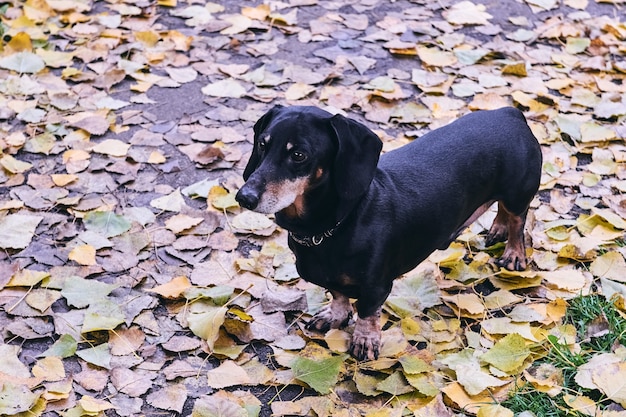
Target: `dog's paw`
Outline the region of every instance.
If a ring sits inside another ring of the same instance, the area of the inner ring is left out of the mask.
[[[511,271],[524,271],[527,267],[527,261],[525,256],[519,256],[516,252],[507,254],[506,250],[502,257],[499,258],[496,262],[497,265]]]
[[[350,348],[350,352],[353,357],[360,361],[369,360],[376,360],[379,355],[381,341],[380,340],[380,335],[376,334],[372,334],[370,335],[358,335],[360,336],[353,335]]]
[[[381,342],[380,315],[380,308],[376,314],[369,317],[363,318],[358,317],[355,326],[351,341],[350,352],[357,360],[374,360],[378,358],[380,350]]]
[[[492,246],[498,243],[506,241],[508,237],[508,230],[500,225],[494,224],[487,234],[485,238],[485,245],[488,247]]]
[[[306,329],[319,331],[321,332],[325,332],[331,329],[337,329],[347,325],[352,315],[351,311],[344,310],[338,311],[331,306],[327,306],[314,315],[306,325]]]

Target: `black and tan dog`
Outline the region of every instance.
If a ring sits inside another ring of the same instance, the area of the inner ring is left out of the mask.
[[[357,359],[374,359],[379,353],[381,308],[391,289],[393,280],[418,265],[436,249],[444,249],[470,224],[494,203],[498,201],[498,213],[487,237],[488,244],[509,239],[498,264],[510,270],[524,270],[526,266],[523,230],[528,207],[539,187],[542,159],[540,147],[519,110],[511,108],[471,113],[379,158],[382,141],[364,125],[339,115],[334,115],[314,107],[286,107],[276,106],[261,117],[254,127],[254,148],[244,173],[245,183],[235,197],[242,207],[262,213],[275,213],[276,223],[289,231],[289,245],[296,256],[296,268],[303,279],[329,289],[333,297],[331,304],[316,314],[308,324],[308,328],[324,331],[347,324],[353,312],[349,298],[356,299],[357,316],[350,351]]]

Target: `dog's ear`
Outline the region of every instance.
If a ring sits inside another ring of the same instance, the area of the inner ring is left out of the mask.
[[[258,144],[259,136],[268,126],[274,118],[284,107],[280,105],[276,105],[262,116],[255,124],[253,128],[254,134],[254,139],[253,150],[249,160],[244,170],[243,176],[244,180],[247,180],[257,167],[261,161]]]
[[[382,147],[382,142],[379,137],[364,125],[338,114],[331,118],[330,122],[338,143],[338,150],[335,158],[333,170],[335,185],[341,199],[346,200],[353,200],[366,192],[374,176]]]
[[[259,134],[263,132],[267,127],[274,117],[285,107],[281,105],[276,105],[265,113],[255,124],[253,128],[254,132],[255,143],[258,138]]]

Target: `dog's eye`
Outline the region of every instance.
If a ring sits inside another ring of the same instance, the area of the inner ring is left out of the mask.
[[[303,153],[298,151],[295,151],[291,153],[291,159],[296,162],[302,162],[306,160],[307,158],[306,154]]]
[[[265,141],[261,140],[258,143],[258,145],[259,151],[264,152],[266,147]]]

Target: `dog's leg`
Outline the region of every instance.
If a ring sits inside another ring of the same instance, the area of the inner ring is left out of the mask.
[[[377,359],[379,354],[381,341],[381,329],[380,324],[381,312],[381,308],[378,308],[373,315],[362,318],[357,317],[350,348],[351,354],[359,360],[373,360]]]
[[[505,249],[503,254],[497,262],[498,265],[510,270],[522,271],[527,267],[524,240],[524,228],[526,211],[521,215],[515,215],[506,208],[502,202],[499,201],[497,214],[492,226],[489,231],[486,241],[486,245],[491,245],[508,239]]]
[[[512,215],[504,206],[502,202],[498,202],[498,209],[497,214],[494,220],[486,238],[486,245],[491,246],[497,243],[507,240],[509,231],[508,225],[509,219]]]
[[[330,292],[332,296],[331,304],[325,307],[315,314],[311,320],[307,323],[306,328],[324,332],[332,329],[336,329],[346,325],[349,321],[353,313],[349,298],[340,293],[331,290]]]

